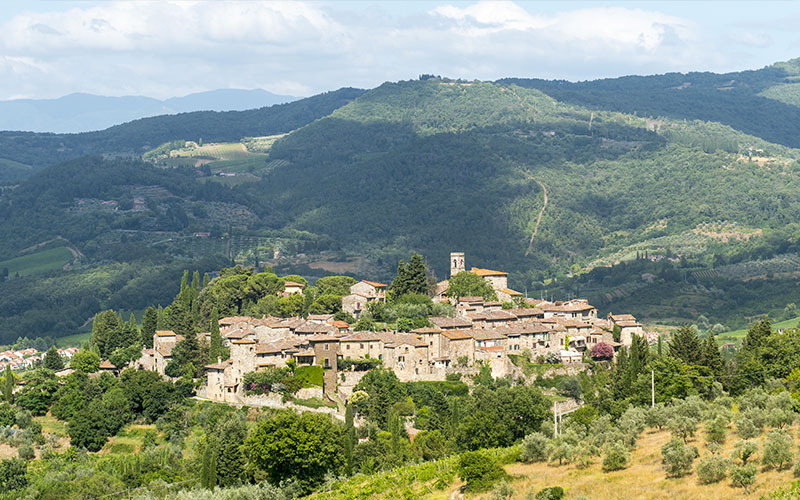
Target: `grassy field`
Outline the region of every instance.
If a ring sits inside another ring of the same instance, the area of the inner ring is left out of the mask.
[[[22,276],[48,271],[60,269],[72,260],[73,256],[67,248],[63,247],[58,247],[11,259],[0,262],[0,269],[7,268],[11,277],[18,273]]]
[[[728,342],[739,342],[746,336],[748,329],[741,329],[723,333],[717,336],[717,340],[719,343]],[[771,324],[773,330],[797,327],[800,322],[800,317],[790,319]]]
[[[523,499],[532,490],[534,495],[543,488],[560,485],[566,491],[566,498],[573,499],[582,496],[591,500],[618,499],[687,499],[758,498],[768,492],[789,484],[793,481],[792,471],[764,470],[759,466],[755,484],[747,495],[741,488],[732,487],[729,480],[707,485],[700,484],[695,473],[681,478],[667,478],[662,463],[661,447],[670,440],[669,432],[649,429],[642,434],[633,452],[631,465],[625,470],[603,473],[600,459],[585,469],[579,469],[576,465],[552,466],[542,463],[531,464],[515,463],[504,467],[512,478],[511,485],[515,491],[514,499]],[[440,499],[452,498],[462,484],[456,483],[441,493],[433,493],[425,498]],[[700,432],[689,444],[698,448],[701,457],[707,452]],[[723,447],[726,457],[732,451],[734,442],[739,438],[731,431]],[[492,497],[489,493],[472,497],[488,500]],[[797,437],[797,426],[792,428],[792,436]],[[753,461],[759,464],[760,456]]]

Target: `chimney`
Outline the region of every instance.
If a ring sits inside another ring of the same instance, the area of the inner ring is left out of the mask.
[[[221,364],[221,357],[218,356],[217,360],[218,364]]]

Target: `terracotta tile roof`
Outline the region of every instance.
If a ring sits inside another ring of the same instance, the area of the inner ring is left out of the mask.
[[[227,333],[224,335],[226,339],[233,340],[239,340],[248,336],[254,333],[254,332],[247,330],[242,329],[238,329]]]
[[[496,311],[491,311],[485,314],[488,321],[503,321],[516,320],[517,318],[515,315],[507,311],[501,310]]]
[[[459,340],[472,339],[472,337],[464,332],[459,330],[445,330],[440,334],[450,340]]]
[[[284,285],[286,287],[301,288],[301,289],[306,287],[306,285],[301,283],[299,283],[292,281],[286,281]]]
[[[444,329],[470,328],[472,325],[471,321],[461,318],[437,317],[431,317],[430,322],[435,326]]]
[[[158,330],[155,332],[158,337],[171,337],[176,335],[174,331],[170,330]]]
[[[307,320],[312,321],[316,321],[327,322],[333,320],[334,315],[332,314],[309,314],[307,318]]]
[[[336,320],[331,323],[334,327],[342,329],[350,328],[350,324],[344,321]]]
[[[172,349],[174,345],[175,344],[169,343],[171,344],[166,344],[162,345],[157,348],[157,352],[166,358],[172,356]]]
[[[585,329],[592,328],[591,324],[584,322],[578,319],[572,319],[558,318],[558,322],[562,325],[566,327],[572,328],[576,328]]]
[[[440,328],[432,327],[422,327],[424,328],[420,328],[412,330],[411,333],[420,334],[434,334],[441,333],[442,330]]]
[[[232,365],[233,362],[231,358],[220,363],[210,364],[205,366],[205,368],[212,370],[223,370]]]
[[[362,280],[362,282],[366,283],[376,288],[383,288],[388,287],[388,285],[382,283],[365,280]]]
[[[303,325],[296,328],[295,330],[295,334],[300,335],[325,334],[328,333],[333,333],[337,329],[331,325],[307,322]]]
[[[507,310],[519,318],[527,318],[531,317],[540,316],[544,313],[542,310],[535,308],[515,308],[513,309]]]
[[[307,338],[308,342],[339,342],[340,338],[334,336],[321,334],[322,335],[314,335]]]
[[[505,335],[499,331],[494,329],[474,329],[463,332],[471,337],[477,340],[483,341],[484,340],[499,340],[506,339]]]
[[[143,349],[142,354],[148,356],[153,356],[154,354],[154,349],[150,348],[152,349]]]
[[[230,317],[226,317],[222,318],[218,321],[220,325],[228,325],[241,322],[248,322],[256,318],[245,316],[234,316]]]
[[[116,369],[116,366],[112,364],[109,360],[103,360],[99,365],[99,369]]]
[[[503,304],[499,301],[491,301],[487,302],[484,302],[484,306],[487,307],[501,307],[502,305]]]
[[[248,338],[242,338],[244,339],[235,340],[230,343],[233,344],[242,345],[249,344],[255,344],[256,342],[255,340]]]
[[[507,276],[509,273],[501,271],[496,271],[487,269],[472,267],[471,272],[480,276]]]
[[[470,302],[483,303],[484,301],[483,297],[481,296],[465,296],[459,298],[459,302]]]
[[[367,331],[359,331],[345,336],[338,339],[342,342],[362,342],[381,341],[380,337],[376,333]]]
[[[523,294],[514,290],[508,288],[504,288],[499,290],[498,291],[506,294],[512,296],[522,296]]]
[[[625,321],[636,321],[636,319],[633,315],[629,314],[618,314],[616,315],[612,314],[608,316],[612,321],[616,322]]]
[[[642,326],[635,320],[631,320],[633,321],[619,321],[615,322],[615,324],[620,326],[621,327],[637,327]]]

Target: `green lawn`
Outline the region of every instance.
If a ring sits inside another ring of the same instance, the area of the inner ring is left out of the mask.
[[[48,271],[60,269],[66,264],[72,260],[72,254],[64,247],[58,247],[7,260],[0,262],[0,270],[8,267],[9,275],[14,276],[17,272],[20,275],[28,275]]]
[[[717,336],[718,343],[729,342],[740,342],[747,333],[748,329],[741,329],[723,333]],[[800,317],[790,319],[771,324],[773,330],[797,327],[800,322]]]

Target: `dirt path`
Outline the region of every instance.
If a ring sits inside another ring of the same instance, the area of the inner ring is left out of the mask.
[[[530,238],[529,243],[524,255],[527,256],[530,254],[534,240],[539,228],[543,215],[548,204],[548,192],[546,186],[540,181],[535,178],[527,172],[522,173],[531,180],[535,181],[543,190],[544,200],[543,205],[538,214],[534,228],[534,229]]]
[[[73,261],[66,264],[61,268],[64,270],[68,269],[70,266],[78,263],[80,259],[85,258],[85,256],[68,240],[59,235],[49,240],[37,244],[22,250],[20,253],[24,255],[52,242],[57,241],[61,241],[65,243],[65,247],[72,255]]]

